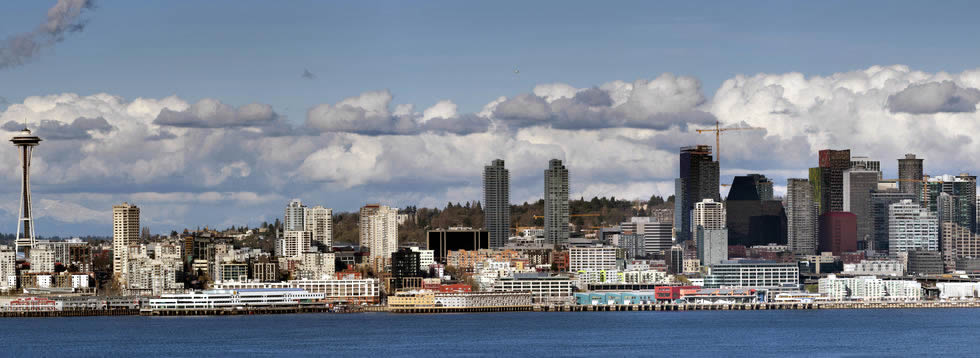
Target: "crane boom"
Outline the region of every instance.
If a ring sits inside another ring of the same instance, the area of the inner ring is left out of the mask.
[[[700,134],[701,133],[714,132],[716,136],[716,161],[720,162],[720,135],[724,132],[728,131],[745,130],[762,130],[766,128],[758,127],[738,127],[720,128],[720,122],[716,120],[716,129],[697,129],[696,132]]]

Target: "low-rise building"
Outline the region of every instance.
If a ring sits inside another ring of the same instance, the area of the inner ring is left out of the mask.
[[[617,248],[605,246],[596,246],[592,247],[573,247],[569,248],[569,269],[574,272],[585,270],[613,270],[617,268]]]
[[[723,263],[709,266],[708,274],[705,278],[705,287],[710,288],[755,287],[784,287],[792,285],[799,285],[799,266],[794,263],[781,263],[759,260],[728,260]]]
[[[222,308],[227,309],[257,307],[282,307],[297,306],[303,303],[309,303],[323,299],[325,294],[308,292],[302,289],[290,288],[275,288],[273,289],[249,289],[196,291],[187,293],[171,294],[163,294],[160,298],[150,299],[149,304],[151,309],[157,310],[166,309],[211,309]]]
[[[865,276],[869,275],[874,276],[901,276],[904,274],[903,270],[903,266],[901,262],[896,260],[863,260],[859,263],[855,264],[844,264],[843,274],[859,276]]]
[[[324,293],[324,300],[331,302],[343,302],[356,304],[367,303],[378,303],[380,291],[378,279],[329,279],[327,280],[292,280],[284,282],[246,282],[216,283],[213,288],[220,289],[241,289],[264,288],[299,288],[314,293]]]
[[[524,275],[518,274],[511,278],[505,278],[496,280],[491,292],[531,292],[533,303],[567,303],[571,302],[573,285],[572,280],[567,277],[561,276],[552,276]]]
[[[895,280],[884,280],[871,276],[865,276],[849,278],[839,278],[832,274],[825,278],[821,278],[818,282],[819,293],[834,300],[891,301],[904,301],[919,300],[923,297],[921,284],[915,281]]]

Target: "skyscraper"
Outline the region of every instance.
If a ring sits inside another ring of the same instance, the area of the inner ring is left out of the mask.
[[[672,244],[671,237],[672,225],[668,223],[660,221],[650,217],[632,217],[630,221],[621,223],[622,235],[636,235],[636,242],[633,247],[642,247],[643,251],[641,255],[658,258],[663,256],[670,248]]]
[[[821,174],[825,176],[823,184],[821,196],[826,196],[825,201],[828,206],[821,209],[825,211],[830,211],[837,212],[844,211],[843,206],[843,177],[844,171],[850,168],[850,150],[833,150],[827,149],[819,151],[819,167],[823,169]]]
[[[865,249],[869,246],[874,246],[873,244],[869,245],[867,241],[872,241],[873,223],[873,217],[871,214],[871,193],[877,189],[877,184],[880,178],[880,172],[868,169],[866,169],[862,163],[858,163],[853,167],[845,171],[843,178],[844,202],[843,211],[850,212],[856,216],[858,249]]]
[[[384,263],[390,260],[391,254],[397,251],[398,230],[397,217],[397,209],[378,204],[370,204],[361,208],[360,213],[360,247],[369,249],[371,258],[375,264]]]
[[[889,242],[889,209],[890,205],[904,200],[909,200],[914,202],[918,201],[918,196],[912,193],[908,193],[902,192],[897,189],[884,189],[872,192],[871,197],[872,234],[873,238],[873,249],[877,251],[887,251]]]
[[[863,167],[864,169],[878,172],[879,176],[878,180],[881,180],[881,176],[880,163],[878,160],[873,160],[868,157],[864,156],[852,156],[850,163],[850,168],[853,169],[859,167]]]
[[[678,242],[692,239],[691,213],[696,203],[704,199],[712,199],[718,202],[721,201],[719,189],[719,163],[712,160],[712,147],[707,145],[696,145],[698,146],[681,147],[680,152],[679,177],[674,188],[681,190],[675,194],[675,215],[681,219],[674,222]]]
[[[748,176],[754,179],[756,187],[760,200],[773,200],[774,196],[773,189],[773,182],[764,175],[760,174],[748,174]]]
[[[302,203],[300,199],[293,199],[287,206],[285,210],[283,226],[285,231],[303,231],[305,228],[304,222],[305,216],[305,210],[306,208]]]
[[[692,225],[696,228],[700,226],[706,229],[721,229],[725,228],[726,222],[726,212],[724,203],[716,202],[712,199],[704,199],[696,204],[693,212]]]
[[[122,279],[125,280],[125,274],[127,270],[129,258],[129,246],[139,242],[140,214],[140,209],[136,206],[125,202],[121,204],[113,206],[113,273],[116,275],[122,275]]]
[[[696,204],[692,214],[692,220],[693,230],[696,235],[697,253],[702,265],[718,264],[727,259],[728,237],[728,231],[726,228],[726,209],[723,203],[716,202],[712,199],[704,199]]]
[[[19,208],[20,212],[17,229],[17,235],[15,241],[16,251],[25,253],[28,257],[31,249],[35,244],[35,232],[33,222],[30,185],[30,167],[33,148],[38,145],[41,140],[38,136],[32,135],[30,130],[25,125],[24,129],[10,140],[15,146],[19,148],[22,173],[21,174],[21,181],[20,204]]]
[[[505,167],[503,159],[497,159],[492,161],[491,165],[485,166],[483,178],[484,200],[485,226],[489,234],[491,248],[498,248],[503,247],[509,237],[510,229],[509,178],[509,172]]]
[[[795,253],[811,255],[816,254],[817,244],[817,218],[818,204],[814,201],[812,187],[807,179],[795,178],[788,179],[786,202],[787,227],[787,239],[790,250]]]
[[[906,252],[917,249],[935,251],[939,251],[938,240],[939,228],[937,215],[920,206],[911,200],[903,200],[889,206],[889,253],[893,255],[899,252]]]
[[[304,225],[304,230],[310,232],[312,242],[325,246],[328,250],[332,244],[332,209],[318,205],[310,208],[305,208],[303,221]],[[289,213],[289,209],[287,206],[287,213]]]
[[[569,180],[568,171],[562,164],[561,160],[553,159],[549,163],[549,168],[544,171],[544,221],[545,239],[547,243],[554,245],[566,243],[569,237],[569,205],[568,201],[569,191]]]
[[[841,253],[858,251],[857,242],[858,240],[856,232],[857,224],[857,219],[855,214],[848,212],[829,212],[819,216],[819,252],[831,252],[838,257]]]
[[[923,159],[917,158],[915,154],[906,154],[904,159],[898,159],[899,191],[906,193],[912,193],[918,196],[921,192],[921,184],[920,182],[923,178]]]
[[[781,201],[775,200],[761,200],[758,191],[758,178],[754,176],[736,176],[733,180],[725,205],[726,213],[726,227],[728,231],[728,244],[733,245],[739,245],[750,246],[772,244],[787,245],[787,217]]]
[[[976,177],[965,173],[956,176],[946,175],[928,178],[923,184],[920,201],[921,205],[937,215],[942,222],[953,222],[974,232],[976,231]],[[941,194],[949,194],[944,208],[940,200]]]

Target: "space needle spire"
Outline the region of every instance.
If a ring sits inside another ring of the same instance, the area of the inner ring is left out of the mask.
[[[38,145],[41,140],[38,136],[33,135],[27,127],[25,118],[25,128],[10,140],[19,150],[22,166],[22,188],[20,198],[20,216],[18,222],[17,234],[15,243],[17,252],[23,252],[25,256],[29,256],[31,250],[35,244],[35,232],[33,223],[31,197],[30,184],[30,167],[32,151],[34,147]]]

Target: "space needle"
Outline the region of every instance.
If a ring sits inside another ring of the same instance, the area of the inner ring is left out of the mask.
[[[41,140],[38,136],[32,135],[31,131],[26,127],[26,120],[25,122],[25,128],[17,135],[10,140],[15,146],[19,148],[22,165],[22,187],[20,199],[20,217],[18,221],[18,226],[15,244],[18,253],[22,252],[28,257],[35,243],[35,232],[33,223],[30,186],[30,166],[32,151],[34,147],[38,145]]]

